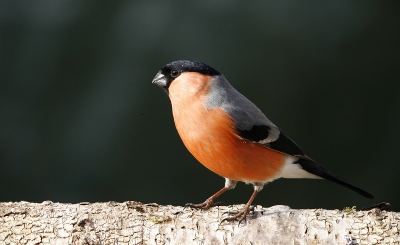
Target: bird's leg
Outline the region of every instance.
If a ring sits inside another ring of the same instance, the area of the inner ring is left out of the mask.
[[[184,206],[186,207],[199,208],[203,209],[207,209],[211,207],[218,206],[222,204],[222,202],[214,202],[215,199],[223,193],[228,190],[229,190],[228,188],[224,187],[216,193],[210,197],[205,201],[204,202],[199,204],[188,203]]]
[[[197,204],[188,203],[184,206],[187,207],[189,207],[203,209],[207,209],[211,207],[218,206],[223,204],[223,202],[214,202],[215,199],[228,190],[235,188],[237,181],[231,180],[227,178],[226,177],[225,186],[225,187],[220,190],[216,193],[210,197],[205,201],[203,203]]]
[[[263,189],[263,183],[254,183],[254,189],[253,193],[243,209],[237,213],[233,216],[226,218],[221,221],[221,223],[225,221],[231,221],[238,220],[239,222],[238,226],[239,225],[243,222],[246,223],[246,216],[249,212],[250,207],[257,194]]]

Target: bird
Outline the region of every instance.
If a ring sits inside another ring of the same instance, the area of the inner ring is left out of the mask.
[[[170,99],[175,126],[183,143],[188,150],[200,163],[213,172],[226,179],[224,187],[200,204],[187,203],[187,207],[205,209],[222,204],[214,200],[228,190],[234,189],[238,181],[253,185],[254,190],[249,200],[242,210],[223,220],[245,222],[252,203],[256,196],[263,188],[265,184],[280,178],[299,178],[326,179],[350,189],[367,198],[374,198],[372,195],[322,167],[304,153],[302,149],[283,131],[270,121],[258,107],[233,87],[221,72],[202,62],[187,60],[178,60],[164,65],[155,76],[151,83],[162,88],[167,94]]]

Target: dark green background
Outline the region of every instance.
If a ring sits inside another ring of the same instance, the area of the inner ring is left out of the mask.
[[[399,160],[400,116],[400,1],[267,1],[263,0],[249,1],[222,0],[218,1],[85,1],[77,0],[17,1],[1,1],[0,16],[0,201],[17,201],[94,202],[131,200],[164,204],[182,205],[188,202],[201,202],[223,186],[224,180],[206,169],[187,152],[174,129],[169,99],[163,91],[151,84],[152,78],[163,65],[177,59],[201,60],[223,73],[236,88],[260,107],[268,117],[292,138],[318,163],[375,195],[373,200],[366,199],[351,191],[328,181],[283,179],[268,184],[254,202],[266,206],[282,204],[297,208],[342,208],[346,206],[364,207],[383,201],[392,203],[395,210],[399,210],[400,164]],[[240,183],[236,189],[219,198],[229,204],[246,202],[252,191],[251,187]]]

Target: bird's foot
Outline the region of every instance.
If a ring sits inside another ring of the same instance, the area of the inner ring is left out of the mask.
[[[215,202],[211,199],[210,198],[205,201],[205,202],[198,204],[188,203],[184,206],[187,207],[199,209],[205,210],[215,206],[217,206],[226,205],[222,202]]]
[[[246,217],[248,213],[254,210],[254,207],[252,206],[248,207],[246,206],[240,211],[231,211],[227,213],[229,214],[233,214],[235,215],[226,218],[220,221],[222,222],[219,223],[223,223],[225,221],[238,221],[238,226],[242,225],[241,224],[245,225],[246,223]]]

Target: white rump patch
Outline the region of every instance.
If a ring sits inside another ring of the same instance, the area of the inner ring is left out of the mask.
[[[295,163],[293,163],[299,159],[297,158],[292,156],[288,156],[284,164],[283,170],[282,171],[280,175],[281,178],[304,178],[321,179],[321,177],[317,176],[306,171],[302,169],[300,165]]]

